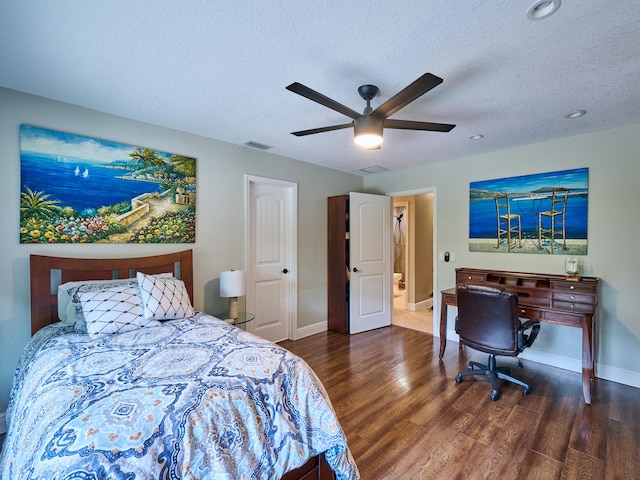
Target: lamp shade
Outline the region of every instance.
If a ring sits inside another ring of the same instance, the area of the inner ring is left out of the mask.
[[[243,296],[245,293],[245,270],[230,270],[228,271],[224,271],[220,273],[220,297],[234,297]]]

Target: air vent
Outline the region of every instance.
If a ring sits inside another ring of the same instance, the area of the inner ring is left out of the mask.
[[[385,171],[389,170],[388,169],[380,166],[374,166],[376,165],[368,167],[367,167],[359,169],[361,171],[368,173],[377,173]]]
[[[272,147],[267,145],[252,141],[247,142],[242,145],[252,148],[265,151],[270,149],[274,147]]]

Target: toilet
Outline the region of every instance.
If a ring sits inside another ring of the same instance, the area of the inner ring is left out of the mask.
[[[402,273],[395,273],[393,274],[394,288],[398,288],[399,286],[399,281],[400,281],[402,277]]]

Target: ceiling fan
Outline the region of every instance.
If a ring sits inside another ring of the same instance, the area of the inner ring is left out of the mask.
[[[295,82],[286,87],[286,89],[352,118],[352,122],[307,130],[292,132],[295,136],[303,136],[353,127],[355,134],[354,139],[356,143],[369,149],[378,149],[382,142],[383,128],[448,132],[453,129],[456,125],[405,120],[396,120],[387,118],[441,83],[444,80],[430,73],[426,73],[375,109],[370,106],[370,102],[379,92],[378,86],[370,85],[363,85],[358,88],[359,95],[368,103],[362,114],[361,114],[318,92],[300,83]]]

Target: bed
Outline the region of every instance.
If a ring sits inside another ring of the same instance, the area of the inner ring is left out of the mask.
[[[8,431],[0,461],[1,479],[194,479],[234,480],[239,479],[359,479],[358,471],[323,385],[304,361],[281,347],[210,316],[193,310],[192,250],[146,257],[111,259],[83,259],[30,255],[32,335],[17,367],[7,414]]]

